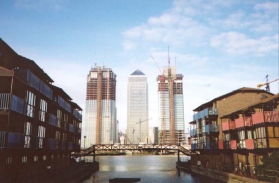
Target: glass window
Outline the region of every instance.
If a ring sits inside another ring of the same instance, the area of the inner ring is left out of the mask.
[[[26,163],[27,161],[27,156],[23,156],[22,159],[22,163]]]
[[[47,111],[47,102],[45,100],[41,99],[40,104],[39,119],[40,121],[45,122],[45,115]]]
[[[36,156],[38,155],[34,156],[34,162],[37,162],[38,160],[38,156]]]

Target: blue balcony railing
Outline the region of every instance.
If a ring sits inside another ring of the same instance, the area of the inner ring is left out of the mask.
[[[196,133],[196,129],[192,129],[191,131],[190,129],[190,136],[192,137],[198,135]]]
[[[48,141],[48,148],[51,149],[57,149],[57,141],[58,140],[49,138]]]
[[[12,97],[12,101],[11,108],[12,110],[22,114],[25,114],[26,110],[25,109],[25,104],[24,100],[14,95]]]
[[[210,115],[218,115],[218,110],[215,108],[207,108],[193,115],[193,120],[197,120],[202,118],[205,117],[206,117]]]
[[[74,125],[70,124],[69,125],[69,131],[75,133],[75,129]]]
[[[8,132],[8,137],[7,148],[19,148],[17,149],[21,148],[24,143],[24,138],[22,138],[22,134],[10,132]]]
[[[76,110],[74,110],[73,113],[75,117],[81,121],[82,121],[82,115]]]
[[[16,75],[29,83],[29,85],[39,91],[43,94],[50,99],[52,99],[52,93],[53,95],[52,89],[41,80],[33,73],[29,70],[28,69],[16,68],[18,69],[14,69],[15,75]]]
[[[191,150],[196,150],[197,148],[197,144],[191,144]]]
[[[52,126],[57,126],[58,128],[58,120],[56,116],[52,114],[49,114],[49,124],[54,125]]]
[[[205,125],[205,133],[215,132],[219,132],[219,126],[217,125],[211,124],[207,124],[209,125]]]
[[[206,148],[207,149],[211,149],[210,142],[206,142],[205,144]]]
[[[58,96],[58,104],[63,108],[69,112],[71,113],[71,106],[67,101],[62,98],[63,97]]]

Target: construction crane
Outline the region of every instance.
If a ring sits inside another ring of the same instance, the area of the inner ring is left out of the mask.
[[[162,119],[161,124],[161,131],[159,135],[159,140],[161,144],[164,144],[166,140],[165,125],[165,119],[164,121],[165,114],[164,97],[165,97],[164,95],[165,91],[165,87],[164,83],[165,83],[164,71],[162,72],[160,68],[154,58],[151,56],[160,72],[161,73],[163,73],[157,77],[160,77],[158,78],[160,82],[158,85],[158,92],[162,91],[161,92],[161,106],[160,104],[161,110],[161,115]]]
[[[173,91],[175,77],[177,76],[172,73],[172,68],[171,70],[170,65],[169,46],[168,49],[168,68],[164,70],[160,76],[158,78],[159,81],[158,86],[158,91],[161,92],[161,105],[160,105],[162,113],[161,114],[162,119],[161,122],[161,136],[160,140],[162,144],[168,143],[168,138],[165,138],[169,135],[166,135],[167,130],[165,127],[165,110],[168,109],[169,115],[169,133],[170,138],[169,139],[169,143],[173,144],[175,141],[175,128],[174,107],[174,89]],[[154,61],[156,64],[160,72],[161,72],[161,70],[158,65],[154,58],[151,56]],[[169,106],[165,106],[165,103],[168,105]],[[165,102],[165,99],[169,101]],[[168,95],[168,99],[166,98]],[[167,83],[167,84],[164,83],[168,82]]]
[[[266,77],[266,82],[265,83],[261,83],[257,85],[257,88],[261,88],[262,86],[266,86],[266,91],[270,92],[270,89],[269,84],[271,83],[279,80],[279,78],[276,79],[272,81],[268,82],[268,74]]]

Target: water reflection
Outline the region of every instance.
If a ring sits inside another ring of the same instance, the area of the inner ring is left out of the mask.
[[[109,179],[120,178],[140,178],[143,183],[147,182],[162,183],[175,183],[179,182],[195,183],[207,182],[208,183],[217,181],[206,178],[203,178],[198,176],[194,176],[182,170],[176,169],[177,156],[149,156],[107,156],[97,157],[96,159],[100,164],[99,171],[95,173],[87,180],[83,183],[108,183]]]

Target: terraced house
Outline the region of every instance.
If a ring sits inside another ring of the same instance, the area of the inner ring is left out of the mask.
[[[82,109],[78,105],[72,101],[71,97],[59,87],[53,85],[53,80],[33,61],[24,57],[19,55],[0,38],[0,180],[16,179],[22,177],[30,177],[43,174],[47,171],[58,171],[69,165],[71,153],[80,150],[81,127],[82,117],[81,113]]]
[[[250,174],[250,175],[254,173],[254,167],[260,163],[260,157],[275,150],[279,150],[279,129],[278,108],[279,94],[275,95],[264,90],[244,87],[218,97],[197,107],[194,111],[193,121],[190,122],[190,127],[191,149],[200,152],[200,156],[193,158],[194,162],[200,160],[203,166],[208,166],[209,168],[231,172],[240,172]]]

